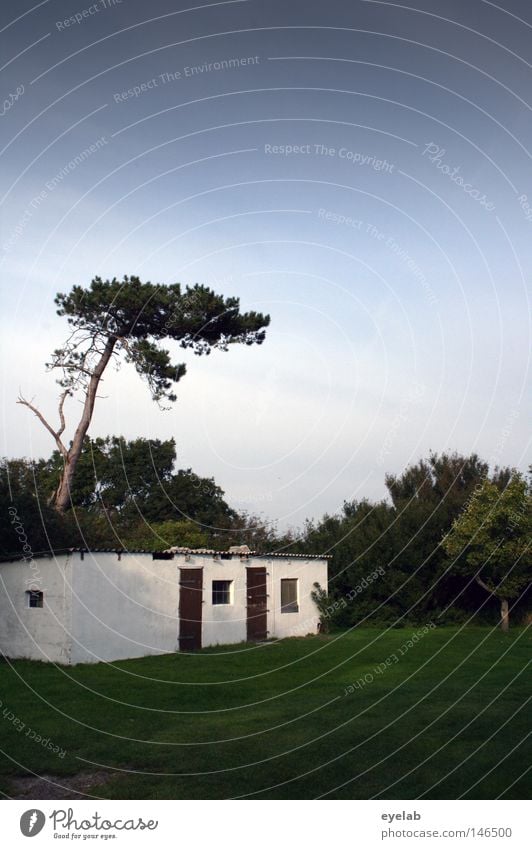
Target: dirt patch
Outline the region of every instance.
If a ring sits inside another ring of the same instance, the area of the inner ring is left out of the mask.
[[[74,799],[83,799],[94,797],[99,798],[98,789],[115,777],[115,773],[105,771],[80,773],[72,776],[62,776],[47,774],[36,776],[19,777],[10,779],[8,794],[11,799],[63,799],[67,800]]]

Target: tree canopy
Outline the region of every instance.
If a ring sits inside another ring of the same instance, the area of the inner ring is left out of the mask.
[[[492,482],[485,480],[478,486],[463,512],[455,521],[444,539],[443,545],[448,555],[453,558],[453,569],[457,573],[475,580],[481,587],[501,601],[501,625],[506,631],[509,624],[509,599],[516,599],[521,595],[530,582],[532,565],[532,498],[530,487],[521,475],[514,474],[502,491]]]
[[[19,402],[32,410],[54,439],[64,465],[63,474],[53,498],[54,505],[61,513],[69,507],[76,469],[93,415],[99,385],[108,366],[113,361],[117,367],[122,360],[133,365],[140,377],[147,381],[153,400],[159,403],[176,401],[173,387],[186,373],[186,364],[174,362],[170,351],[161,344],[164,340],[176,341],[182,349],[191,349],[196,355],[208,354],[214,349],[225,351],[233,344],[262,344],[270,317],[253,311],[241,314],[239,298],[225,297],[202,285],[187,286],[183,289],[180,284],[162,285],[141,282],[139,277],[126,277],[122,280],[94,278],[87,289],[76,284],[69,293],[59,293],[55,300],[58,315],[65,317],[72,331],[63,346],[54,350],[48,369],[59,372],[58,382],[62,389],[58,409],[59,425],[54,428],[32,402],[20,397]],[[82,412],[70,444],[65,444],[65,403],[68,398],[79,393],[82,401]]]
[[[397,624],[405,621],[426,622],[434,616],[441,622],[460,621],[466,611],[485,613],[489,617],[492,604],[485,605],[485,591],[452,566],[452,562],[442,544],[442,538],[465,508],[479,485],[487,478],[500,494],[512,475],[512,470],[495,468],[490,475],[488,465],[475,454],[467,456],[448,452],[440,454],[434,453],[409,466],[401,474],[385,476],[390,500],[373,503],[366,499],[345,503],[341,513],[307,525],[300,550],[325,551],[333,555],[330,567],[330,593],[339,600],[348,598],[352,591],[378,570],[383,571],[347,604],[338,607],[334,617],[336,624],[344,626],[373,621]]]

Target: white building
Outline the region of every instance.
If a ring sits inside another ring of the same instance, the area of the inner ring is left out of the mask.
[[[327,557],[317,555],[271,554],[259,555],[242,546],[225,552],[176,548],[162,553],[97,551],[74,551],[0,563],[0,651],[5,657],[43,660],[63,664],[109,661],[180,651],[190,651],[209,646],[313,634],[318,631],[319,613],[310,596],[315,582],[327,589]]]

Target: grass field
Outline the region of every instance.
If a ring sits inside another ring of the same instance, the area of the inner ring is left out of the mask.
[[[413,629],[359,629],[350,633],[206,650],[194,655],[172,655],[117,663],[63,668],[22,661],[0,664],[0,745],[2,752],[0,791],[10,796],[17,795],[13,780],[23,775],[70,776],[81,773],[101,773],[97,779],[89,779],[84,792],[102,798],[315,798],[327,794],[325,798],[527,798],[526,743],[530,714],[527,704],[530,688],[530,635],[518,628],[506,636],[497,630],[478,628],[436,628],[405,649]],[[367,676],[362,686],[347,688]]]

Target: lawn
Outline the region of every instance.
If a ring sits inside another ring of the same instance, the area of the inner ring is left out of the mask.
[[[365,799],[526,798],[526,741],[528,722],[530,635],[520,628],[505,635],[491,628],[433,629],[407,647],[415,629],[358,629],[353,632],[207,650],[191,655],[178,654],[109,664],[60,668],[27,661],[0,663],[0,744],[1,750],[0,791],[10,796],[17,795],[13,781],[24,775],[72,776],[81,773],[99,773],[84,791],[100,798],[298,798]]]

